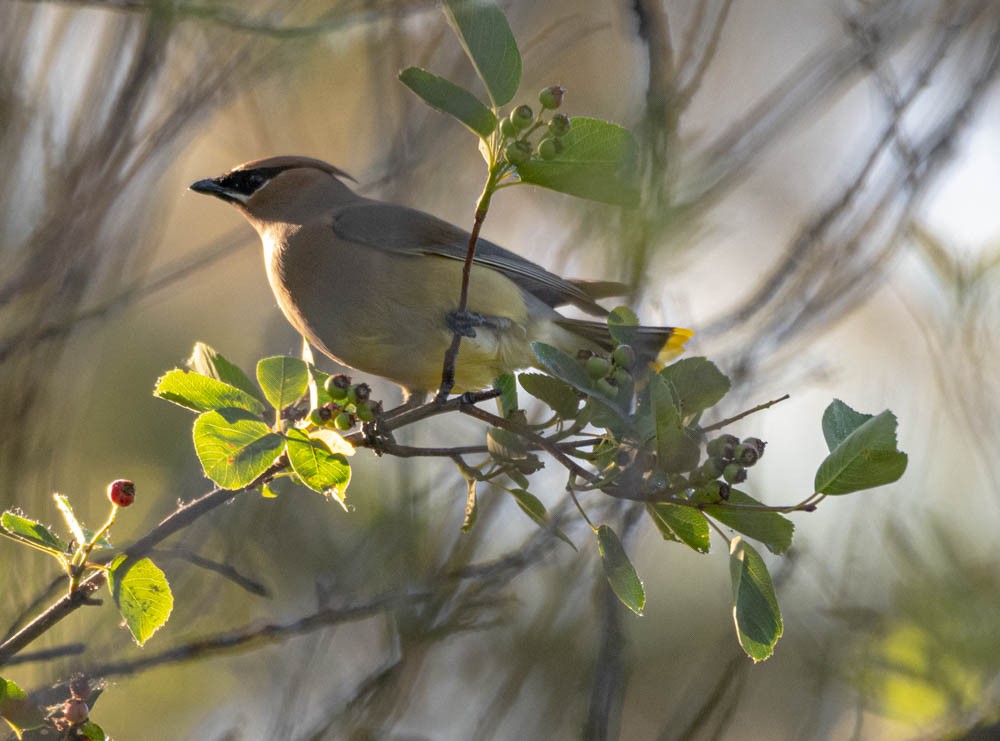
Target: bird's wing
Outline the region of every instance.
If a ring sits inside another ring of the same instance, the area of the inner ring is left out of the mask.
[[[338,209],[333,215],[332,229],[340,238],[375,248],[409,255],[424,254],[464,260],[467,252],[469,233],[442,220],[420,211],[390,204],[363,202]],[[594,297],[601,297],[601,290],[593,295],[587,290],[588,283],[568,281],[526,259],[487,240],[479,238],[474,262],[499,271],[521,288],[552,307],[570,303],[591,314],[606,315],[608,311],[595,302]],[[612,284],[601,283],[596,285],[607,287]]]

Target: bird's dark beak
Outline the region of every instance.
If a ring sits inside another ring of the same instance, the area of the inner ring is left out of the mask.
[[[199,193],[211,195],[222,198],[226,198],[228,194],[227,190],[211,179],[203,179],[190,184],[189,189]]]

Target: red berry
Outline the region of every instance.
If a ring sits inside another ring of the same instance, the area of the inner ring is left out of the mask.
[[[63,710],[63,714],[67,721],[72,725],[79,725],[85,722],[89,715],[89,708],[85,702],[75,698],[71,698],[64,703]]]
[[[128,507],[134,502],[135,496],[135,485],[131,480],[123,479],[118,479],[109,484],[107,492],[108,496],[112,503],[119,507]]]

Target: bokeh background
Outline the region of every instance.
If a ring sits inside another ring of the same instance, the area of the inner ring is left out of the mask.
[[[997,738],[1000,707],[1000,589],[995,532],[1000,524],[998,298],[1000,294],[1000,5],[990,0],[519,1],[502,2],[525,58],[521,103],[552,82],[569,88],[564,110],[620,121],[643,138],[644,206],[628,212],[526,187],[496,197],[483,234],[565,275],[628,280],[641,318],[695,328],[691,351],[712,358],[733,377],[735,389],[718,413],[730,414],[789,392],[792,398],[735,426],[770,442],[747,490],[771,504],[805,498],[825,449],[818,420],[832,397],[868,413],[893,409],[910,469],[896,486],[824,502],[816,513],[798,516],[791,555],[772,560],[786,627],[773,659],[755,667],[740,651],[732,627],[727,557],[721,539],[706,556],[662,540],[645,518],[593,494],[584,504],[621,531],[648,590],[646,617],[633,617],[610,598],[588,530],[564,504],[558,472],[534,488],[581,549],[577,553],[535,528],[502,491],[482,489],[480,524],[460,534],[466,486],[450,463],[356,456],[348,511],[301,490],[271,500],[247,493],[176,536],[154,555],[172,582],[177,602],[171,621],[141,650],[116,625],[113,606],[79,610],[30,650],[83,643],[84,652],[5,668],[3,675],[36,690],[84,669],[109,683],[92,716],[118,739],[710,739],[856,739]],[[300,352],[300,341],[280,317],[265,281],[256,237],[234,210],[185,190],[190,182],[264,155],[295,152],[327,159],[355,175],[366,194],[415,206],[467,227],[484,172],[474,141],[459,125],[426,108],[394,79],[399,69],[414,63],[474,87],[473,73],[434,3],[413,1],[3,0],[0,17],[0,504],[57,525],[51,492],[66,493],[91,525],[105,516],[104,485],[117,476],[137,481],[139,500],[114,534],[124,544],[209,487],[191,449],[190,414],[150,396],[156,377],[183,362],[198,339],[250,370],[260,356]],[[1,615],[4,627],[34,614],[57,574],[45,558],[4,540]],[[462,445],[484,434],[478,426],[447,418],[411,434],[411,441]],[[286,627],[280,636],[209,654],[187,651],[197,639],[256,633],[269,623]],[[294,622],[324,606],[368,606],[389,594],[359,619],[297,629]],[[376,395],[394,404],[398,390],[375,381]],[[366,280],[345,264],[344,281]]]

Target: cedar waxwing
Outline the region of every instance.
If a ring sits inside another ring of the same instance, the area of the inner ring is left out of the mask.
[[[538,340],[555,346],[575,357],[580,349],[608,350],[614,345],[605,322],[565,318],[554,307],[571,304],[590,314],[604,316],[609,313],[594,300],[623,293],[622,284],[566,280],[493,243],[479,238],[469,288],[468,313],[460,316],[456,311],[469,233],[421,211],[365,198],[354,193],[342,180],[351,176],[328,164],[308,157],[280,156],[245,163],[216,178],[196,181],[190,188],[234,204],[261,236],[267,278],[285,318],[314,346],[340,364],[394,381],[410,393],[432,392],[440,386],[444,354],[457,327],[465,336],[457,359],[455,391],[486,389],[499,374],[537,365],[530,343]],[[641,327],[633,345],[640,360],[650,362],[663,352],[676,356],[693,332],[673,327]]]

